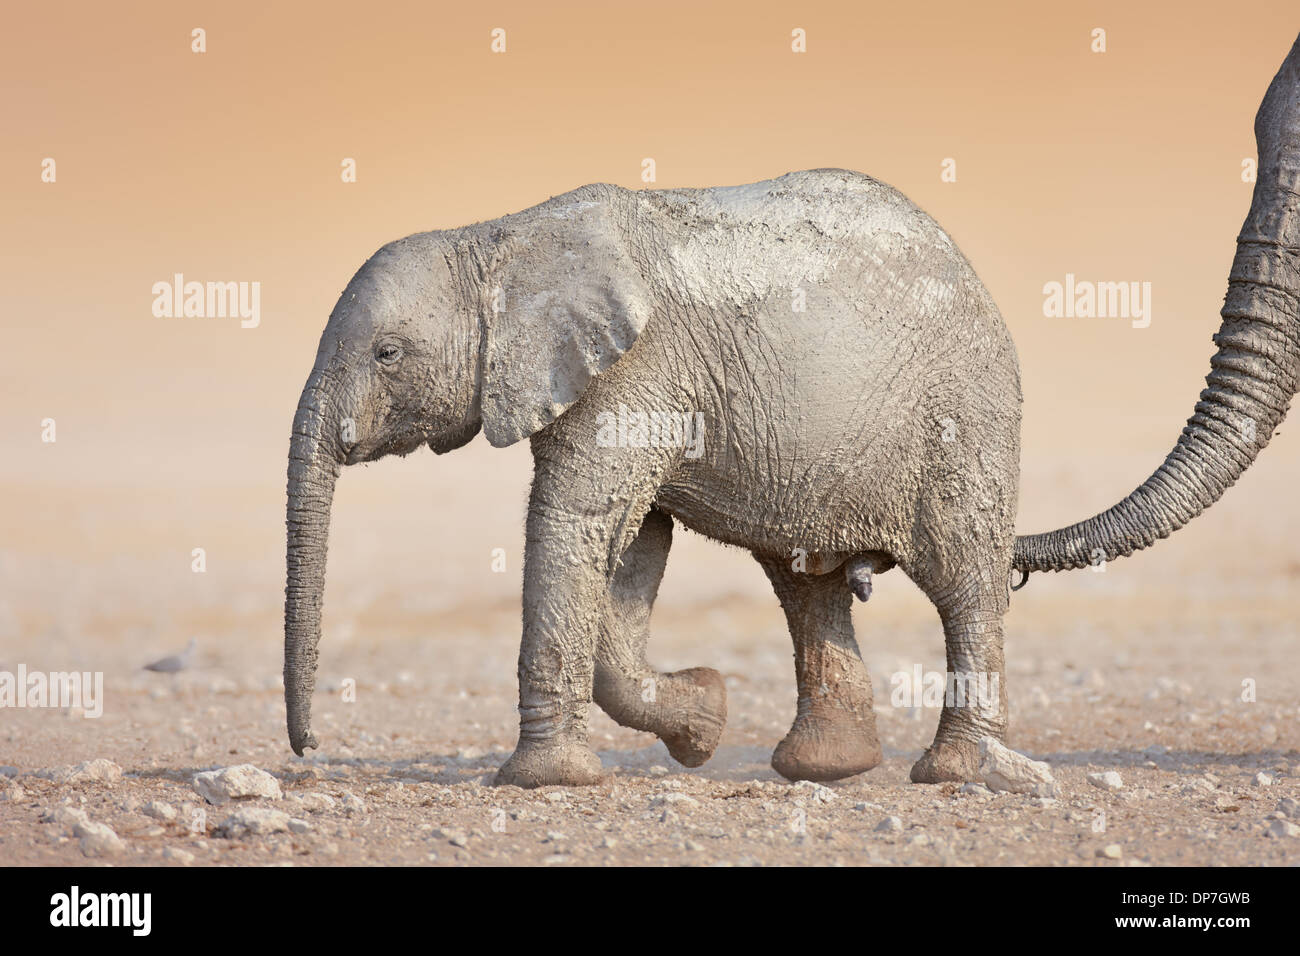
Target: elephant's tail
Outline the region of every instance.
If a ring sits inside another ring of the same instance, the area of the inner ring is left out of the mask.
[[[1172,533],[1174,526],[1142,530],[1135,524],[1136,539],[1127,535],[1109,535],[1103,530],[1119,522],[1115,512],[1132,499],[1131,495],[1122,502],[1104,513],[1066,528],[1038,534],[1016,536],[1012,568],[1025,576],[1032,572],[1061,571],[1100,565],[1116,557],[1126,556]],[[1017,589],[1025,583],[1023,578],[1013,589]]]
[[[1171,452],[1150,477],[1117,505],[1087,520],[1055,531],[1016,538],[1013,567],[1022,573],[1080,568],[1126,556],[1172,534],[1219,499],[1255,459],[1282,420],[1300,381],[1300,199],[1300,42],[1298,38],[1266,93],[1255,120],[1259,165],[1252,203],[1238,239],[1209,373],[1194,410]]]

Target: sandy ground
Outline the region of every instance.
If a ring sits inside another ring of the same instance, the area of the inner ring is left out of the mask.
[[[1259,516],[1256,501],[1290,493],[1280,468],[1233,497],[1178,546],[1096,572],[1037,577],[1013,599],[1006,640],[1013,748],[1050,763],[1061,792],[1057,800],[909,784],[907,771],[934,734],[937,709],[891,705],[891,674],[943,668],[941,633],[932,609],[898,571],[880,577],[870,603],[855,608],[855,624],[875,685],[884,764],[865,775],[825,786],[788,784],[767,763],[795,713],[791,655],[778,606],[752,558],[679,531],[655,618],[652,659],[665,669],[707,664],[726,675],[730,720],[716,757],[696,771],[677,766],[653,737],[621,728],[593,709],[592,739],[611,775],[603,787],[526,791],[489,785],[514,743],[520,528],[526,483],[526,453],[475,448],[454,473],[428,455],[344,480],[337,503],[315,725],[323,749],[298,760],[287,750],[281,685],[282,506],[278,487],[9,487],[0,608],[0,669],[104,671],[104,710],[97,720],[68,709],[0,709],[0,859],[9,864],[428,864],[449,865],[798,864],[1287,865],[1300,859],[1293,799],[1300,799],[1295,590],[1300,572],[1290,521]],[[196,772],[247,763],[277,776],[285,797],[251,802],[288,813],[294,829],[265,835],[222,836],[233,806],[208,806],[191,785]],[[123,847],[105,856],[86,856],[68,815],[42,823],[65,803],[113,829]],[[120,780],[59,782],[65,768],[100,758],[121,767]],[[191,636],[199,644],[190,668],[172,675],[141,671],[142,663],[182,649]],[[1124,786],[1113,794],[1088,783],[1087,774],[1114,770]],[[507,574],[490,573],[491,548],[508,552]],[[1091,483],[1074,489],[1080,503],[1108,494]],[[191,572],[191,549],[206,547],[207,571]]]

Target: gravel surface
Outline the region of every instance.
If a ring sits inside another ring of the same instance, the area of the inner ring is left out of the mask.
[[[462,630],[460,637],[388,639],[377,650],[353,642],[327,655],[316,720],[324,751],[300,760],[287,753],[278,678],[239,668],[238,647],[211,644],[191,671],[165,677],[145,672],[106,676],[106,713],[95,721],[64,711],[11,710],[0,735],[6,765],[0,788],[0,856],[17,864],[490,864],[575,865],[933,864],[1160,865],[1287,864],[1300,859],[1300,775],[1294,706],[1240,701],[1241,675],[1294,671],[1292,632],[1257,627],[1236,647],[1204,640],[1197,660],[1171,674],[1158,665],[1159,647],[1216,628],[1197,614],[1147,627],[1147,643],[1121,650],[1113,639],[1076,640],[1068,658],[1059,657],[1059,638],[1015,639],[1011,653],[1012,746],[1050,766],[1059,795],[1055,799],[969,787],[911,785],[907,773],[933,732],[936,710],[890,706],[890,672],[873,666],[885,763],[867,774],[831,785],[785,783],[766,764],[793,714],[793,692],[775,610],[736,601],[710,609],[707,626],[723,630],[692,662],[719,665],[728,678],[731,720],[718,754],[698,771],[678,767],[658,741],[594,714],[593,739],[611,775],[603,787],[524,790],[489,786],[512,743],[512,640]],[[201,794],[224,767],[250,778],[249,764],[261,771],[244,790],[261,795],[225,797],[215,806]],[[939,662],[939,637],[900,627],[870,657],[902,657],[909,639]],[[701,621],[663,610],[664,631],[685,638]],[[494,630],[504,636],[514,618],[498,611]],[[356,674],[355,703],[343,700],[348,673]],[[460,680],[418,678],[430,673],[461,674]],[[759,641],[745,636],[754,627],[767,631]]]
[[[1300,860],[1300,721],[1295,589],[1300,577],[1286,525],[1248,524],[1255,501],[1245,494],[1168,547],[1095,573],[1035,576],[1014,598],[1006,629],[1012,749],[1049,765],[1055,797],[908,782],[908,771],[935,733],[937,708],[895,705],[893,674],[944,669],[941,629],[931,607],[899,571],[878,576],[871,600],[854,608],[856,630],[873,679],[885,763],[864,775],[829,785],[789,784],[767,762],[794,716],[793,665],[781,611],[751,557],[686,533],[678,534],[653,623],[651,659],[666,669],[710,665],[725,674],[730,720],[715,758],[694,771],[676,765],[659,742],[592,711],[592,741],[611,774],[604,786],[526,791],[489,785],[514,744],[520,533],[526,476],[470,461],[479,485],[447,478],[436,508],[390,513],[390,502],[417,500],[438,468],[413,462],[378,476],[411,474],[410,485],[392,489],[370,475],[340,485],[314,723],[322,747],[300,760],[287,749],[282,694],[282,493],[271,487],[248,499],[218,491],[110,497],[47,490],[27,515],[9,514],[12,548],[0,554],[0,669],[103,671],[103,716],[91,718],[74,708],[0,709],[0,860],[22,865],[317,865],[340,864],[534,865],[1011,864],[1090,866],[1289,864]],[[188,667],[174,674],[145,671],[144,664],[184,650],[191,637],[197,644]],[[472,493],[512,504],[485,517],[456,498]],[[497,545],[508,554],[509,574],[488,571]],[[194,544],[207,547],[207,572],[191,572]],[[1286,492],[1283,474],[1260,498]]]

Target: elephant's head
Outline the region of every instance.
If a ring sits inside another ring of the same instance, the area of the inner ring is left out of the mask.
[[[439,454],[464,445],[482,429],[493,446],[506,446],[547,426],[576,401],[590,380],[613,364],[634,342],[649,315],[649,294],[625,236],[615,225],[629,196],[612,186],[589,186],[513,216],[457,230],[420,234],[384,246],[354,275],[331,314],[295,415],[289,453],[284,677],[289,737],[295,754],[318,745],[309,725],[320,630],[328,530],[334,487],[341,466],[414,451],[425,443]]]
[[[1268,89],[1254,121],[1259,163],[1252,203],[1238,238],[1207,383],[1178,441],[1159,468],[1129,496],[1102,514],[1061,530],[1016,539],[1014,567],[1024,572],[1077,568],[1129,554],[1173,533],[1217,500],[1251,464],[1283,418],[1300,382],[1300,41],[1299,37]]]

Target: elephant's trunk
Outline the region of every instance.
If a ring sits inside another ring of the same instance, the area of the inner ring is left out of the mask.
[[[310,727],[311,703],[315,682],[331,503],[340,465],[340,449],[324,375],[316,371],[304,390],[295,416],[289,454],[287,493],[287,575],[285,612],[284,681],[288,733],[291,747],[297,755],[318,745]]]
[[[1066,529],[1016,538],[1013,568],[1025,572],[1078,568],[1127,555],[1173,533],[1216,501],[1253,461],[1284,416],[1296,389],[1300,352],[1300,41],[1299,37],[1268,90],[1254,123],[1258,149],[1258,172],[1251,207],[1238,239],[1209,376],[1194,413],[1164,463],[1135,491],[1107,511]]]

